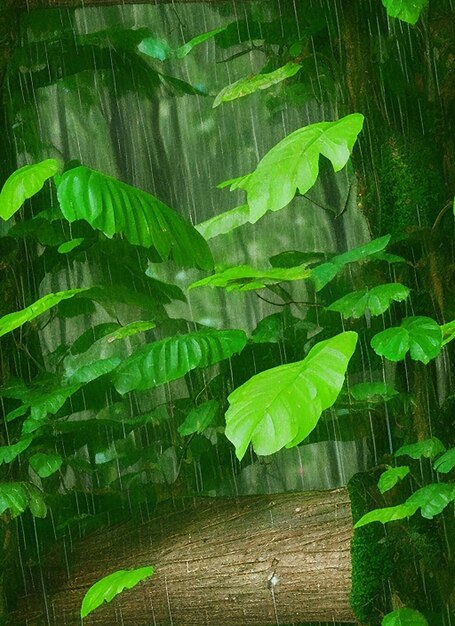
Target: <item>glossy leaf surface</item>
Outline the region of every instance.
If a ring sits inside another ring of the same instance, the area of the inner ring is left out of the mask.
[[[399,19],[413,25],[417,22],[423,9],[428,5],[428,0],[381,0],[389,16]]]
[[[408,456],[416,460],[422,457],[431,459],[445,451],[445,447],[441,441],[436,437],[433,437],[426,440],[402,446],[395,452],[395,457],[404,456]]]
[[[207,240],[211,239],[222,234],[228,233],[249,222],[249,207],[245,204],[217,215],[205,221],[195,225],[196,230]]]
[[[381,493],[384,493],[389,490],[393,488],[397,483],[408,475],[411,469],[407,466],[399,466],[401,467],[390,468],[383,472],[380,477],[378,483],[378,488]]]
[[[280,282],[302,280],[309,278],[312,272],[304,266],[290,268],[276,268],[260,270],[251,267],[247,265],[242,265],[229,268],[223,271],[190,284],[190,288],[207,286],[224,288],[228,291],[246,291],[250,290],[261,289],[270,284],[275,284]]]
[[[327,307],[327,310],[341,313],[344,318],[360,318],[368,310],[371,316],[378,316],[385,312],[390,306],[393,301],[399,302],[405,300],[408,296],[410,292],[409,288],[398,283],[388,283],[390,284],[379,285],[369,290],[368,289],[357,291],[347,294]]]
[[[391,507],[386,507],[379,509],[375,509],[367,513],[359,519],[353,528],[358,528],[373,522],[380,522],[384,524],[393,521],[404,519],[410,517],[415,514],[419,507],[418,504],[406,503]]]
[[[448,450],[440,457],[435,461],[433,465],[434,469],[440,473],[449,473],[455,466],[455,447]]]
[[[27,437],[20,439],[17,443],[9,445],[4,446],[0,446],[0,465],[3,463],[11,463],[15,458],[29,447],[32,441],[32,437]]]
[[[406,500],[406,504],[416,505],[420,507],[422,516],[427,519],[433,519],[434,516],[440,514],[449,504],[455,500],[455,483],[436,483],[427,485],[419,489]]]
[[[63,462],[63,460],[61,456],[57,454],[51,454],[37,453],[30,457],[29,461],[31,466],[36,473],[42,478],[46,478],[50,476],[60,469]]]
[[[342,387],[348,363],[355,349],[357,341],[357,334],[353,332],[345,332],[315,345],[310,351],[306,358],[301,361],[276,367],[257,374],[231,393],[228,398],[230,406],[226,414],[226,436],[235,445],[237,458],[242,459],[251,441],[256,453],[262,455],[272,454],[285,446],[289,447],[297,445],[314,429],[324,409],[329,408],[335,401]]]
[[[6,482],[0,483],[0,515],[9,510],[12,517],[16,517],[24,512],[28,506],[33,516],[43,518],[47,515],[47,508],[44,502],[41,491],[34,485],[30,483],[20,482]]]
[[[372,338],[371,345],[374,350],[379,356],[383,356],[391,361],[399,361],[405,358],[406,354],[410,352],[411,359],[420,361],[426,364],[438,355],[442,346],[442,333],[439,325],[432,318],[421,316],[404,318],[400,326],[389,328],[379,333]]]

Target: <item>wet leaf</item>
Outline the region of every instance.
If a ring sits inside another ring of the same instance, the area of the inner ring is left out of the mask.
[[[172,54],[172,48],[166,40],[152,37],[147,37],[142,40],[138,45],[138,50],[149,57],[163,61],[169,58]]]
[[[405,503],[396,506],[373,510],[361,517],[355,525],[354,528],[358,528],[360,527],[376,521],[384,524],[389,522],[407,518],[415,514],[419,507],[419,505],[405,502]]]
[[[433,465],[434,469],[440,473],[449,473],[455,466],[455,447],[448,450],[440,457],[435,461]]]
[[[304,360],[276,367],[257,374],[229,395],[230,406],[226,414],[226,436],[235,445],[237,458],[242,459],[251,441],[256,453],[262,455],[272,454],[284,447],[291,447],[299,444],[315,427],[323,411],[334,403],[342,387],[347,366],[356,346],[357,340],[357,332],[345,332],[315,345]]]
[[[370,383],[366,382],[364,383],[359,383],[350,387],[349,391],[353,398],[358,401],[363,401],[379,399],[386,401],[398,395],[398,393],[392,386],[382,382],[374,382]]]
[[[452,321],[447,323],[441,326],[441,330],[443,335],[443,340],[442,345],[444,346],[455,338],[455,320]]]
[[[437,437],[433,437],[426,440],[402,446],[394,454],[395,457],[404,456],[408,456],[416,460],[422,457],[431,459],[445,451],[445,446]]]
[[[409,288],[399,283],[388,283],[390,284],[379,285],[369,290],[368,289],[357,291],[347,294],[327,307],[327,310],[341,313],[345,319],[350,318],[359,318],[368,311],[373,316],[378,316],[385,312],[390,306],[393,301],[399,302],[405,300],[408,296],[410,292]]]
[[[257,74],[250,76],[244,77],[225,87],[219,92],[214,101],[213,108],[218,107],[221,103],[234,100],[251,94],[257,91],[266,89],[286,79],[295,75],[302,67],[299,63],[290,62],[285,65],[271,72]]]
[[[228,292],[233,291],[244,291],[261,289],[269,285],[287,281],[303,280],[311,277],[311,271],[304,266],[289,268],[276,268],[260,270],[251,267],[247,265],[242,265],[229,268],[213,275],[192,283],[189,287],[190,289],[205,286],[225,288]]]
[[[121,232],[131,244],[148,248],[154,247],[164,261],[170,257],[178,264],[185,267],[192,266],[207,270],[213,268],[213,261],[207,243],[197,231],[170,208],[152,195],[99,172],[86,167],[80,166],[65,172],[58,187],[58,198],[62,212],[68,221],[85,220],[94,228],[102,232],[109,237]]]
[[[85,240],[84,238],[78,238],[65,242],[58,246],[57,251],[61,254],[66,254],[70,252],[81,245]]]
[[[250,221],[250,213],[248,205],[245,204],[217,215],[195,226],[196,230],[207,240],[211,239],[222,234],[225,234],[230,232]]]
[[[390,468],[383,472],[380,477],[378,483],[378,489],[382,494],[391,489],[401,480],[407,476],[410,472],[410,468],[407,466],[399,466],[401,467]]]
[[[36,517],[44,518],[47,513],[47,509],[43,499],[42,492],[34,485],[30,483],[20,482],[10,482],[8,483],[0,483],[0,515],[9,510],[13,518],[21,514],[29,507],[32,514]]]
[[[119,393],[124,394],[130,391],[149,389],[180,378],[197,367],[207,367],[227,358],[241,351],[246,344],[246,334],[240,330],[206,330],[193,333],[172,337],[143,346],[126,359],[122,363],[115,371],[113,377],[115,387]]]
[[[45,182],[59,171],[60,167],[60,163],[54,159],[48,159],[35,164],[23,166],[8,177],[0,193],[0,217],[6,221],[19,210],[23,204],[25,200],[30,198],[43,188]]]
[[[20,439],[17,443],[10,445],[4,446],[0,446],[0,465],[3,463],[11,463],[15,458],[29,447],[32,441],[32,437],[27,437]]]
[[[119,570],[101,579],[89,588],[83,599],[80,612],[81,618],[84,618],[105,602],[109,602],[125,589],[131,589],[146,578],[153,576],[154,568],[149,566],[131,570]]]
[[[219,409],[219,403],[215,400],[210,400],[191,410],[183,422],[178,428],[178,432],[182,437],[190,435],[194,433],[202,433],[213,421]]]
[[[361,114],[355,113],[333,122],[321,122],[304,127],[288,135],[268,152],[259,163],[255,171],[239,183],[239,188],[246,190],[250,212],[250,222],[255,223],[268,211],[278,211],[287,205],[293,198],[297,190],[303,195],[314,185],[318,176],[320,154],[330,160],[335,171],[341,170],[346,164],[358,135],[362,128],[363,118]]]
[[[422,516],[427,519],[433,519],[434,516],[440,514],[449,504],[455,500],[455,484],[451,483],[435,483],[423,487],[419,489],[406,500],[407,504],[420,506]]]
[[[264,318],[259,322],[252,334],[251,339],[254,343],[278,343],[283,337],[283,321],[281,313],[275,313]]]
[[[60,469],[63,462],[63,460],[61,456],[57,454],[51,454],[37,453],[29,458],[29,462],[34,471],[42,478],[46,478],[50,476]]]
[[[390,17],[394,17],[413,25],[417,22],[423,9],[428,5],[428,0],[381,0],[387,12]]]
[[[214,29],[196,36],[191,39],[187,42],[175,50],[175,57],[179,59],[183,58],[195,47],[214,37],[218,34],[226,30],[226,27],[221,27]]]
[[[432,318],[421,316],[404,318],[399,327],[394,327],[384,330],[373,337],[371,341],[371,345],[374,350],[379,356],[383,356],[391,361],[399,361],[405,358],[406,354],[410,352],[411,359],[420,361],[426,364],[438,355],[442,346],[442,333],[439,325]]]

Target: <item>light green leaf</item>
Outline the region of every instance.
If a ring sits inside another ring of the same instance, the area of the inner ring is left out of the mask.
[[[131,589],[146,578],[153,576],[154,568],[149,566],[131,570],[119,570],[101,579],[91,586],[84,596],[80,612],[81,618],[84,618],[105,602],[109,602],[125,589]]]
[[[398,392],[390,385],[383,382],[374,382],[370,383],[366,382],[364,383],[359,383],[350,387],[349,391],[353,398],[358,401],[362,401],[379,399],[386,401],[398,395]]]
[[[428,439],[411,444],[405,445],[399,448],[394,455],[395,457],[404,456],[408,456],[416,460],[423,457],[432,459],[440,453],[445,451],[445,446],[436,436]]]
[[[433,465],[434,469],[440,473],[449,473],[455,466],[455,447],[450,449],[444,454],[435,461]]]
[[[390,17],[394,17],[413,25],[417,22],[423,9],[427,6],[429,0],[381,0],[387,12]]]
[[[205,330],[197,332],[168,338],[143,346],[124,361],[114,372],[114,385],[119,393],[124,394],[130,391],[149,389],[182,377],[190,371],[198,367],[207,367],[227,358],[243,349],[247,341],[245,333],[240,330]]]
[[[219,235],[228,233],[250,221],[250,214],[248,205],[245,204],[217,215],[201,223],[195,225],[196,230],[207,240],[211,239]]]
[[[54,159],[48,159],[35,164],[29,165],[22,167],[9,176],[4,185],[0,193],[0,217],[6,221],[19,210],[23,204],[25,200],[30,198],[43,188],[45,182],[59,171],[60,167],[60,163]]]
[[[270,150],[259,163],[255,171],[239,183],[239,187],[246,191],[250,213],[250,222],[255,223],[268,211],[278,211],[287,205],[293,198],[297,190],[303,195],[315,184],[318,175],[320,154],[330,160],[335,171],[341,170],[346,164],[358,135],[361,131],[364,117],[360,114],[354,113],[334,122],[321,122],[304,127],[290,134]]]
[[[48,512],[42,496],[42,492],[34,485],[30,483],[20,482],[10,482],[8,483],[0,483],[0,515],[9,509],[13,518],[21,514],[29,507],[33,515],[36,517],[44,518]]]
[[[292,268],[277,268],[258,270],[247,265],[232,267],[190,284],[189,289],[206,286],[225,288],[228,292],[233,291],[245,291],[261,289],[269,285],[287,281],[303,280],[310,277],[311,273],[305,266],[301,266]]]
[[[377,253],[385,249],[390,240],[391,235],[386,235],[373,240],[367,243],[335,256],[328,262],[319,265],[312,269],[312,279],[315,285],[316,291],[319,291],[329,283],[345,265],[355,262],[360,262],[366,260],[370,257],[374,258]]]
[[[181,59],[185,57],[193,48],[202,43],[212,38],[218,34],[226,30],[227,26],[223,26],[201,34],[191,39],[180,47],[176,49],[174,53],[176,58]]]
[[[444,346],[455,338],[455,320],[452,321],[447,323],[441,326],[441,330],[443,335],[443,340],[442,345]]]
[[[58,246],[57,251],[61,254],[66,254],[70,252],[79,246],[84,242],[84,238],[78,238],[68,241],[67,241]]]
[[[401,467],[390,468],[383,472],[380,477],[378,483],[378,489],[382,494],[391,489],[401,480],[407,476],[410,472],[410,468],[407,466],[399,466]]]
[[[0,465],[3,463],[11,463],[15,458],[29,447],[32,441],[32,437],[25,437],[14,444],[5,446],[0,446]]]
[[[257,91],[266,89],[286,79],[295,75],[302,67],[301,65],[293,62],[288,62],[283,66],[269,73],[261,73],[244,77],[225,87],[218,93],[214,101],[213,108],[217,107],[223,102],[231,101],[251,94]]]
[[[372,316],[378,316],[385,312],[390,306],[393,301],[402,301],[406,299],[410,292],[409,288],[399,283],[390,283],[377,286],[369,290],[368,289],[357,291],[347,294],[327,307],[327,310],[341,313],[345,319],[350,318],[359,318],[364,315],[367,309]]]
[[[171,57],[173,51],[171,47],[167,41],[163,39],[159,39],[152,37],[147,37],[140,42],[137,47],[139,51],[148,56],[159,60],[163,61]]]
[[[63,460],[61,456],[57,454],[51,454],[37,453],[29,458],[29,462],[34,471],[42,478],[46,478],[50,476],[60,469],[63,462]]]
[[[62,301],[70,298],[86,290],[81,288],[64,291],[48,294],[22,310],[8,314],[0,319],[0,337],[11,331],[34,319],[43,313],[55,306]]]
[[[420,507],[422,516],[427,519],[433,519],[434,516],[440,514],[449,504],[455,500],[455,484],[451,483],[436,483],[427,485],[419,489],[406,500],[406,504],[415,505]]]
[[[213,421],[219,409],[219,403],[215,400],[210,400],[191,410],[183,422],[178,428],[178,432],[182,437],[190,435],[194,433],[202,433]]]
[[[374,350],[379,356],[383,356],[391,361],[399,361],[405,358],[408,350],[412,359],[420,361],[426,364],[438,355],[442,346],[442,334],[440,326],[431,318],[422,316],[404,318],[399,327],[394,327],[384,330],[373,337],[371,341],[371,345]]]
[[[139,333],[145,332],[152,329],[156,327],[156,323],[149,321],[137,321],[121,327],[108,336],[107,342],[111,342],[133,336]]]
[[[428,623],[425,617],[418,611],[405,607],[403,607],[385,615],[381,623],[381,626],[428,626]]]
[[[212,269],[213,263],[211,253],[205,240],[192,226],[166,205],[152,195],[99,172],[80,165],[63,174],[62,179],[58,187],[58,197],[62,213],[69,222],[84,219],[94,228],[102,232],[109,237],[121,232],[131,244],[148,248],[154,247],[162,259],[166,260],[171,256],[177,264],[185,267],[192,266],[207,270]]]
[[[380,522],[384,524],[389,522],[407,518],[415,514],[419,507],[419,505],[406,502],[396,506],[372,510],[360,518],[353,528],[358,528],[360,527],[376,521]]]
[[[242,459],[251,441],[256,453],[262,455],[272,454],[285,446],[289,447],[297,445],[314,429],[323,411],[334,403],[342,387],[347,366],[357,344],[357,332],[344,332],[328,340],[316,344],[302,361],[279,366],[257,374],[231,393],[228,398],[230,406],[226,414],[226,436],[235,445],[237,458]]]

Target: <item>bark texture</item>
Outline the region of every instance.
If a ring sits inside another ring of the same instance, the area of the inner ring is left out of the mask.
[[[90,536],[77,545],[55,554],[43,563],[43,577],[37,585],[36,595],[21,599],[10,624],[36,626],[44,624],[72,626],[81,624],[78,616],[82,598],[89,587],[100,578],[116,570],[153,565],[156,571],[154,576],[95,611],[83,621],[86,626],[111,626],[118,623],[127,626],[259,626],[313,622],[355,622],[349,602],[351,579],[350,546],[352,523],[349,496],[344,488],[332,491],[248,497],[233,499],[190,499],[184,508],[164,506],[158,516],[141,525],[129,523]],[[42,603],[43,584],[47,595],[47,607]]]

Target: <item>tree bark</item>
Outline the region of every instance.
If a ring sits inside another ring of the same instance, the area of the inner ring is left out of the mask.
[[[156,517],[140,525],[132,522],[93,534],[71,548],[62,548],[44,561],[35,595],[21,599],[10,624],[34,626],[75,626],[80,624],[79,613],[81,602],[88,588],[102,577],[117,570],[153,565],[156,573],[132,590],[125,591],[112,601],[96,610],[83,621],[86,626],[111,626],[118,624],[129,626],[259,626],[313,622],[356,623],[349,602],[351,572],[350,547],[352,524],[349,498],[345,488],[332,491],[247,497],[232,499],[189,499],[184,507],[173,505],[160,506]],[[43,603],[43,591],[47,595],[47,607]]]

